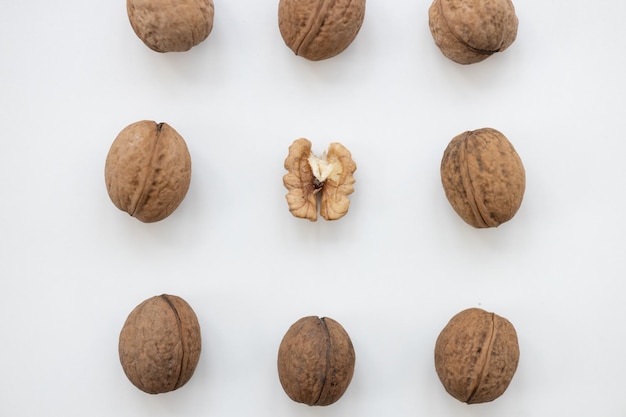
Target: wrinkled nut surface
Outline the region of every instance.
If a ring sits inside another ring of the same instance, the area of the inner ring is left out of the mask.
[[[460,217],[469,224],[477,228],[496,227],[512,218],[516,213],[521,205],[525,189],[525,172],[521,159],[508,139],[498,131],[489,127],[472,131],[467,131],[453,138],[444,152],[441,164],[441,178],[447,199]]]
[[[518,26],[518,21],[513,4],[510,0],[435,0],[429,9],[429,27],[436,44],[445,56],[454,61],[461,64],[472,64],[482,61],[497,52],[501,52],[508,48],[516,39]]]
[[[337,55],[346,49],[356,37],[363,23],[365,12],[365,0],[279,0],[279,29],[285,43],[295,54],[312,61],[327,59]]]
[[[342,326],[337,322],[329,318],[321,318],[314,316],[302,317],[289,328],[280,345],[278,355],[278,371],[280,382],[285,392],[293,401],[310,405],[326,406],[336,402],[345,393],[352,379],[355,363],[355,352],[349,336]]]
[[[443,329],[437,339],[435,349],[435,369],[446,391],[459,401],[471,404],[493,401],[504,393],[511,381],[517,368],[520,355],[516,331],[508,320],[495,314],[476,308],[470,308],[455,315]]]
[[[342,217],[348,212],[350,201],[347,196],[355,191],[353,185],[355,181],[353,174],[357,168],[348,150],[339,143],[331,143],[327,151],[320,158],[311,152],[311,142],[303,138],[294,141],[290,147],[284,166],[288,173],[283,176],[283,182],[288,191],[286,197],[290,211],[295,217],[316,221],[318,204],[317,194],[321,192],[320,215],[327,220],[336,220]]]
[[[164,294],[145,300],[130,313],[119,335],[119,355],[121,364],[128,379],[139,389],[150,394],[164,393],[178,389],[187,383],[192,376],[199,360],[201,349],[201,339],[200,328],[196,315],[187,302],[178,296]]]
[[[190,49],[205,40],[213,29],[214,7],[212,0],[127,0],[127,13],[132,27],[137,36],[151,49],[157,52],[182,52]]]
[[[109,151],[105,166],[105,180],[108,193],[115,206],[143,222],[155,222],[166,218],[180,205],[189,188],[191,176],[191,158],[186,144],[182,137],[168,124],[149,121],[140,121],[127,126],[118,134]]]

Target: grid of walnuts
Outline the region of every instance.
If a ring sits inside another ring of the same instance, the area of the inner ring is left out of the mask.
[[[166,123],[142,120],[125,127],[111,145],[105,164],[105,180],[108,194],[116,207],[145,223],[160,221],[174,212],[186,195],[191,180],[191,157],[182,135]],[[461,133],[452,139],[443,153],[440,170],[442,185],[451,206],[464,221],[475,228],[496,227],[511,219],[520,207],[525,189],[525,173],[522,161],[509,140],[500,132],[491,127]],[[128,316],[119,336],[119,356],[122,367],[130,382],[146,393],[155,394],[173,391],[185,385],[193,375],[201,353],[201,330],[192,307],[179,296],[162,294],[143,301]],[[442,330],[435,343],[434,354],[435,369],[445,390],[456,399],[469,404],[493,401],[505,392],[518,367],[519,349],[515,328],[506,318],[477,308],[470,308],[457,313]],[[277,359],[278,378],[285,392],[293,401],[310,405],[329,406],[340,399],[350,384],[355,366],[355,351],[348,333],[337,321],[326,317],[309,316],[298,319],[287,331],[280,344]],[[331,143],[323,155],[314,155],[309,139],[301,138],[290,144],[284,166],[287,172],[283,178],[288,209],[294,217],[316,222],[319,213],[326,221],[338,221],[349,212],[349,197],[354,191],[356,165],[349,150],[340,143]],[[518,22],[511,0],[434,0],[429,10],[429,26],[435,43],[446,57],[459,64],[474,64],[508,48],[516,38]],[[278,0],[278,26],[285,43],[296,55],[308,60],[329,59],[345,50],[357,36],[365,16],[365,0]],[[187,51],[207,38],[213,27],[214,9],[213,0],[127,0],[127,13],[135,34],[152,50],[162,53]]]

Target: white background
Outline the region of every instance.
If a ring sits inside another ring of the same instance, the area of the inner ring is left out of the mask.
[[[445,58],[435,46],[428,28],[428,0],[368,0],[365,21],[356,41],[342,55],[317,63],[295,56],[284,44],[277,27],[277,0],[216,1],[214,30],[206,41],[186,53],[158,54],[145,47],[130,28],[123,0],[2,1],[0,17],[0,177],[2,181],[0,212],[0,416],[243,416],[248,417],[377,416],[481,417],[626,416],[625,243],[626,24],[626,5],[614,0],[517,0],[516,8],[520,23],[517,41],[506,51],[475,65],[461,66]],[[104,184],[104,161],[113,139],[127,124],[144,119],[170,123],[186,140],[193,160],[192,186],[178,210],[160,223],[144,224],[113,207]],[[449,206],[440,183],[439,166],[447,142],[460,132],[488,126],[502,131],[514,144],[526,167],[527,187],[521,209],[512,220],[496,229],[478,230],[466,225]],[[117,355],[118,334],[128,313],[144,299],[163,293],[180,295],[194,308],[202,326],[203,351],[193,379],[179,391],[155,396],[138,391],[125,377]],[[454,314],[468,307],[481,307],[510,319],[518,331],[521,353],[518,371],[505,394],[492,403],[468,406],[447,395],[434,372],[433,349],[437,334]],[[358,357],[354,378],[345,396],[329,407],[310,407],[292,402],[283,392],[276,373],[276,350],[288,326],[305,315],[331,316],[350,333]],[[309,137],[317,154],[337,140],[350,150],[358,166],[349,214],[337,222],[299,220],[289,214],[281,178],[289,144],[298,137]]]

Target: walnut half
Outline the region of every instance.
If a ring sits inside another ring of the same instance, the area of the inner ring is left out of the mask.
[[[311,143],[308,139],[302,138],[294,141],[289,148],[289,153],[285,161],[284,166],[288,173],[283,176],[283,182],[288,191],[286,197],[290,212],[296,217],[316,221],[317,217],[318,198],[317,193],[321,194],[320,205],[320,215],[327,220],[336,220],[342,217],[348,212],[350,201],[347,196],[354,191],[353,185],[355,181],[353,174],[357,168],[356,163],[352,160],[351,153],[340,143],[331,143],[327,151],[318,157],[311,151]]]

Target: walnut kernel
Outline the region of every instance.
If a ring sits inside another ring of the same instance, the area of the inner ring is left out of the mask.
[[[314,155],[311,150],[311,142],[307,139],[302,138],[294,141],[289,148],[289,153],[285,161],[284,166],[288,173],[283,176],[283,182],[288,191],[286,197],[290,211],[295,217],[304,218],[313,221],[317,221],[317,194],[321,193],[320,206],[320,215],[327,220],[336,220],[342,217],[348,212],[350,201],[347,196],[354,191],[353,185],[355,181],[353,174],[357,168],[348,150],[339,143],[331,143],[327,151],[321,156]]]

